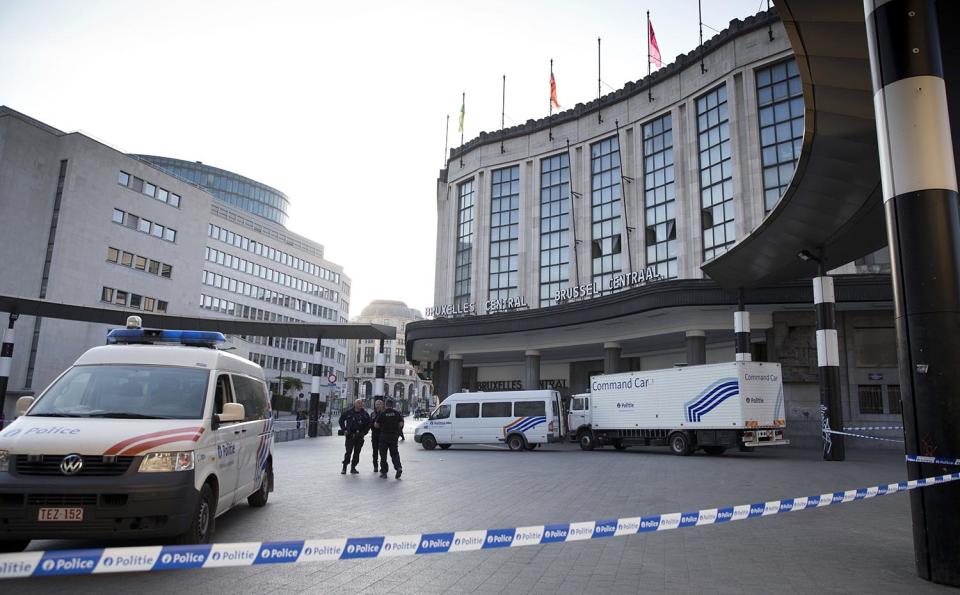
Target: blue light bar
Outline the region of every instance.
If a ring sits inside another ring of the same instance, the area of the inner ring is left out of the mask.
[[[120,344],[141,343],[145,344],[162,343],[176,343],[187,345],[214,347],[219,344],[225,343],[226,339],[222,333],[218,332],[201,331],[126,328],[111,330],[107,335],[107,344]]]

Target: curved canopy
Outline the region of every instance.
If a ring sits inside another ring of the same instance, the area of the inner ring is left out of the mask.
[[[792,45],[802,81],[805,109],[805,130],[801,155],[793,179],[781,200],[758,227],[722,255],[703,264],[701,270],[724,287],[749,287],[816,275],[817,263],[800,259],[797,254],[804,250],[821,256],[828,270],[855,260],[886,245],[886,236],[863,0],[776,0],[776,6]]]

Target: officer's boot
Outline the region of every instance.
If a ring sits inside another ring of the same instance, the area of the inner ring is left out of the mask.
[[[342,468],[341,474],[346,474],[347,468],[348,463],[343,463]]]

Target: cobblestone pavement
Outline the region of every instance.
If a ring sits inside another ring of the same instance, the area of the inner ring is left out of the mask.
[[[404,465],[403,480],[380,479],[371,465],[369,441],[364,448],[360,475],[339,475],[342,441],[336,437],[301,440],[275,446],[277,487],[265,509],[241,507],[218,518],[216,542],[287,540],[495,528],[677,512],[815,494],[901,480],[906,476],[900,455],[889,451],[849,450],[847,463],[822,462],[817,451],[777,448],[716,456],[677,457],[657,448],[583,452],[572,445],[555,445],[541,451],[513,453],[494,446],[425,451],[414,443],[411,429],[399,447]],[[434,593],[735,593],[839,593],[862,592],[915,593],[948,591],[915,577],[907,494],[898,494],[859,502],[727,524],[583,542],[418,557],[296,565],[20,580],[1,583],[4,592],[15,593],[214,593]],[[33,542],[31,549],[104,546],[125,543]]]

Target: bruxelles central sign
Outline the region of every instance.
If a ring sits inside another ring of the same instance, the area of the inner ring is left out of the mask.
[[[665,278],[653,267],[648,267],[633,272],[620,274],[610,278],[606,288],[607,291],[615,291],[656,281],[660,281]],[[592,283],[580,285],[557,290],[553,295],[554,300],[559,304],[575,300],[595,297],[601,294],[604,290],[599,280]],[[476,302],[457,304],[450,304],[426,308],[426,316],[437,318],[459,317],[477,315],[479,314]],[[484,301],[484,314],[492,314],[529,308],[525,296]]]

